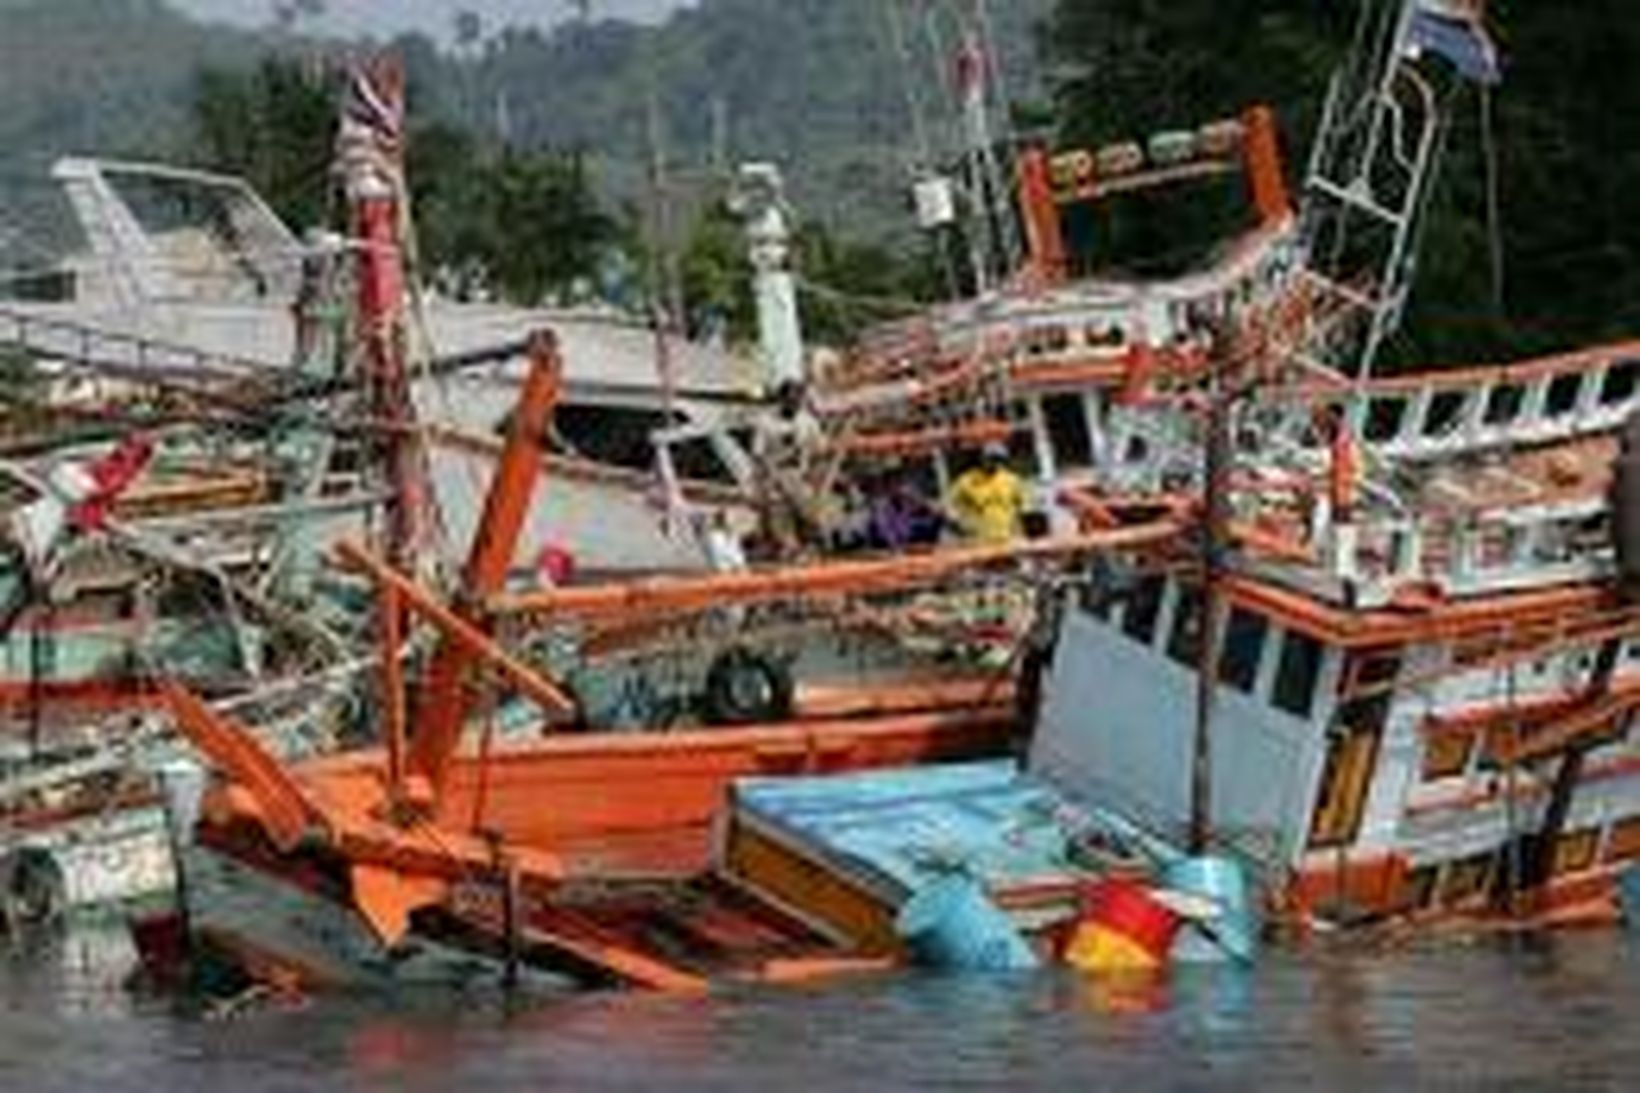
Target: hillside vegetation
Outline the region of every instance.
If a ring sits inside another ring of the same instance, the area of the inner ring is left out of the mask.
[[[903,194],[916,157],[905,88],[919,87],[929,118],[950,121],[948,94],[920,20],[910,27],[910,56],[894,48],[882,0],[706,0],[655,29],[592,20],[548,34],[511,30],[479,36],[443,55],[427,39],[402,40],[418,117],[464,132],[481,147],[553,148],[583,164],[608,216],[633,229],[640,224],[654,101],[663,140],[685,223],[698,219],[701,199],[722,185],[719,167],[746,158],[774,159],[786,168],[803,214],[828,236],[871,241],[878,250],[848,254],[835,267],[867,278],[889,252],[910,253]],[[1640,7],[1631,0],[1492,0],[1508,72],[1492,103],[1499,215],[1488,214],[1486,150],[1478,92],[1467,88],[1455,96],[1446,170],[1423,247],[1414,314],[1396,354],[1402,359],[1475,359],[1541,351],[1640,330],[1640,148],[1630,119],[1640,115],[1640,86],[1627,67],[1640,52]],[[992,0],[1012,98],[1052,103],[1047,116],[1066,140],[1097,142],[1222,116],[1255,99],[1273,102],[1283,116],[1295,175],[1331,69],[1349,40],[1356,4],[1298,0]],[[306,62],[342,48],[281,32],[260,34],[197,26],[153,0],[0,0],[0,265],[20,222],[37,237],[48,222],[32,208],[23,179],[41,179],[52,156],[72,149],[168,159],[203,157],[193,109],[201,66],[243,71],[269,50]],[[721,281],[722,269],[696,262],[684,270],[699,285]],[[1162,209],[1148,229],[1164,239],[1178,214]],[[709,250],[727,250],[721,225],[706,224]],[[1503,256],[1501,283],[1494,278],[1490,250],[1495,235]],[[903,277],[874,283],[873,291],[903,288]],[[950,148],[949,131],[934,125],[934,143]]]

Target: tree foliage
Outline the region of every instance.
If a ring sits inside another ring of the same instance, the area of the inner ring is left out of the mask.
[[[615,240],[615,222],[599,205],[582,155],[506,148],[449,125],[412,117],[407,165],[423,263],[438,281],[462,295],[485,291],[522,304],[534,305],[571,292],[597,275],[605,249]],[[288,223],[300,228],[324,223],[329,217],[338,79],[322,65],[271,56],[251,71],[205,69],[199,76],[194,104],[199,158],[211,168],[245,176]]]
[[[1489,9],[1505,50],[1506,74],[1492,102],[1501,217],[1494,225],[1487,208],[1487,137],[1480,123],[1480,91],[1466,86],[1450,102],[1452,121],[1443,173],[1423,240],[1412,312],[1395,352],[1408,362],[1504,358],[1620,336],[1640,326],[1640,221],[1632,215],[1640,162],[1627,122],[1640,110],[1640,87],[1626,67],[1640,54],[1640,10],[1629,0],[1586,0],[1577,4],[1494,0]],[[1140,136],[1162,128],[1194,125],[1259,100],[1278,107],[1296,182],[1332,71],[1345,53],[1360,5],[1313,0],[1060,0],[1041,40],[1057,80],[1058,126],[1065,140],[1081,144]],[[1159,214],[1131,231],[1155,247],[1192,211]],[[1496,306],[1490,254],[1494,231],[1502,248],[1506,276],[1501,309]]]
[[[326,220],[335,117],[335,82],[323,67],[269,56],[250,71],[206,67],[198,74],[194,103],[198,158],[210,168],[245,177],[287,223],[300,227],[316,226]]]

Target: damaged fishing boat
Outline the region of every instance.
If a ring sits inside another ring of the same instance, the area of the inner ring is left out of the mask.
[[[507,593],[506,576],[541,463],[536,448],[554,398],[556,350],[543,338],[488,500],[458,606],[447,607],[367,551],[346,546],[342,557],[379,583],[385,627],[396,628],[401,604],[437,626],[439,641],[417,684],[407,690],[396,655],[383,656],[383,748],[301,764],[284,764],[177,684],[164,685],[177,724],[223,775],[199,796],[200,784],[172,796],[181,865],[182,922],[195,943],[280,981],[311,984],[524,977],[695,990],[721,974],[780,975],[795,961],[849,958],[850,952],[773,906],[738,891],[712,868],[713,826],[732,780],[743,775],[839,772],[1006,754],[1017,723],[1009,689],[940,679],[876,688],[777,723],[641,734],[555,734],[538,741],[501,743],[482,731],[475,746],[462,746],[475,706],[475,671],[498,676],[539,706],[548,723],[574,718],[574,704],[556,684],[501,648],[489,633],[505,617],[631,619],[817,599],[870,598],[1027,562],[1041,568],[1104,549],[1137,549],[1178,534],[1172,522],[1159,522],[1075,539],[689,578],[678,577]]]

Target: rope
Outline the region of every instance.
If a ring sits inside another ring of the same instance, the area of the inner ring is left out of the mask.
[[[1480,90],[1479,103],[1486,181],[1486,189],[1489,253],[1491,264],[1493,308],[1498,316],[1502,317],[1506,310],[1505,254],[1502,237],[1500,182],[1500,167],[1494,127],[1493,99],[1490,85],[1483,84]]]

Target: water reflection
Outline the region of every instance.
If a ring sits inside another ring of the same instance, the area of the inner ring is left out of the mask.
[[[120,934],[115,932],[72,935],[33,955],[0,957],[0,1089],[130,1091],[177,1088],[263,1093],[289,1089],[707,1089],[1081,1088],[1085,1086],[1314,1088],[1508,1083],[1529,1086],[1599,1085],[1640,1072],[1640,960],[1634,939],[1618,935],[1567,936],[1540,942],[1433,943],[1382,951],[1321,948],[1271,952],[1256,970],[1199,966],[1148,979],[1092,979],[1068,971],[984,979],[929,975],[880,976],[791,989],[732,988],[705,1000],[623,994],[508,1002],[491,994],[325,999],[299,1011],[267,1010],[211,1025],[121,992]]]

